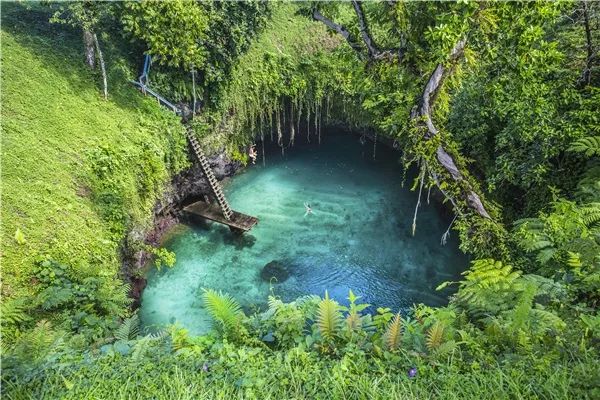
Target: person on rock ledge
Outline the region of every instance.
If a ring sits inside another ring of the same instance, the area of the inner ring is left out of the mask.
[[[256,163],[257,155],[256,148],[255,150],[256,145],[254,144],[253,143],[250,147],[248,155],[252,161],[252,165]]]

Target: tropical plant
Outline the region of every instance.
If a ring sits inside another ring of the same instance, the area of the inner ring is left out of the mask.
[[[458,283],[459,287],[459,291],[455,296],[454,303],[462,307],[468,312],[478,316],[482,316],[489,312],[495,313],[512,307],[515,300],[515,294],[518,293],[518,280],[522,274],[520,271],[515,270],[509,265],[505,265],[500,261],[496,261],[492,259],[482,259],[473,261],[470,269],[463,273],[465,280],[458,282],[445,282],[436,288],[439,290],[449,285]]]
[[[384,343],[387,349],[394,351],[400,348],[401,344],[402,336],[402,319],[400,313],[397,313],[390,322],[387,327],[383,336]]]
[[[217,325],[220,331],[225,335],[237,336],[241,335],[244,330],[242,323],[245,316],[239,303],[232,296],[210,289],[203,289],[203,301],[205,307]]]
[[[316,318],[316,325],[321,336],[324,340],[330,342],[337,338],[343,320],[340,306],[336,301],[330,298],[328,293],[326,290],[324,299],[319,302]]]
[[[581,153],[587,157],[600,156],[600,136],[590,136],[588,137],[580,138],[572,143],[568,150],[572,152]]]
[[[136,313],[130,317],[124,320],[114,333],[115,338],[118,340],[124,340],[122,341],[132,340],[136,339],[140,333],[140,323],[138,315]]]
[[[444,333],[445,329],[443,324],[437,320],[428,330],[427,333],[426,343],[427,347],[430,351],[434,351],[438,349],[443,344],[444,340]]]

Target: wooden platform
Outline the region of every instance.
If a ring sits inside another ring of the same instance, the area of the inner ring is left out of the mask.
[[[189,213],[194,214],[213,221],[229,226],[231,230],[236,230],[244,232],[248,231],[258,223],[258,219],[254,217],[234,211],[232,211],[232,217],[230,220],[226,220],[219,205],[217,204],[210,204],[205,202],[199,201],[184,208],[184,211]]]

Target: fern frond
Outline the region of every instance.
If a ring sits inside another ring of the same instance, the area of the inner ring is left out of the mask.
[[[569,251],[568,252],[568,256],[566,262],[567,265],[572,268],[580,268],[582,267],[581,254]]]
[[[280,299],[274,296],[269,296],[268,301],[268,307],[269,311],[273,314],[275,314],[281,309],[284,304]]]
[[[553,331],[558,332],[564,330],[566,327],[566,323],[557,315],[552,312],[548,311],[544,309],[539,305],[531,310],[531,314],[532,324],[535,330],[541,335],[549,331]]]
[[[436,321],[429,329],[427,333],[426,346],[431,352],[440,347],[443,342],[444,328],[443,324],[438,321]]]
[[[144,337],[137,341],[134,346],[131,358],[135,361],[139,361],[146,353],[150,343],[152,339],[149,337]]]
[[[230,295],[215,291],[211,289],[203,289],[204,293],[203,294],[204,305],[214,320],[227,330],[239,328],[245,316],[238,302],[232,297]]]
[[[536,293],[536,287],[531,284],[527,285],[520,297],[516,307],[510,312],[511,328],[512,332],[516,332],[522,329],[526,326],[528,322],[531,309],[532,309],[533,299]]]
[[[0,306],[0,318],[2,319],[2,323],[6,325],[16,325],[23,322],[30,320],[30,318],[27,314],[27,308],[23,299],[4,299]]]
[[[121,325],[117,329],[114,336],[118,340],[122,340],[126,341],[136,339],[139,335],[140,323],[138,315],[134,314],[129,318],[125,319]]]
[[[590,228],[596,228],[600,227],[600,203],[590,203],[585,205],[580,208],[582,219],[585,225]]]
[[[328,340],[334,339],[341,324],[342,316],[339,304],[334,300],[330,299],[327,290],[325,293],[325,298],[321,300],[318,306],[317,319],[317,325],[322,337]]]
[[[572,152],[583,153],[586,157],[591,157],[595,155],[600,157],[600,136],[592,136],[579,139],[572,143],[568,150]]]
[[[541,264],[545,264],[550,260],[551,260],[557,251],[557,249],[552,247],[546,247],[548,248],[541,249],[536,256],[536,260]]]
[[[401,344],[402,334],[402,322],[401,317],[399,312],[393,318],[388,325],[385,332],[383,337],[385,345],[389,350],[393,351],[399,348]]]
[[[535,285],[536,289],[536,296],[548,296],[555,299],[559,300],[563,300],[567,295],[567,290],[565,286],[561,283],[549,278],[534,274],[529,274],[521,276],[523,281],[526,285]]]

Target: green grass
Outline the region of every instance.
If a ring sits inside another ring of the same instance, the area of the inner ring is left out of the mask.
[[[152,207],[172,172],[185,164],[185,145],[180,124],[176,118],[139,94],[126,80],[131,74],[130,65],[117,49],[105,45],[105,56],[109,69],[109,101],[101,99],[98,75],[84,67],[80,33],[67,27],[48,23],[49,13],[41,6],[4,3],[2,7],[2,218],[1,234],[3,279],[2,294],[11,297],[28,295],[36,290],[31,277],[32,267],[40,258],[51,258],[69,265],[83,275],[115,275],[121,266],[118,252],[125,229],[141,229],[149,223]],[[99,175],[98,170],[104,168],[101,147],[121,161],[120,168]],[[108,193],[125,200],[119,204],[106,202]],[[17,231],[21,231],[25,238],[19,242],[14,238]],[[113,218],[116,211],[120,219]]]
[[[296,349],[285,352],[273,352],[233,348],[222,351],[222,359],[210,360],[211,368],[207,373],[201,369],[206,359],[195,356],[158,355],[137,361],[130,356],[110,356],[94,361],[63,367],[62,371],[50,370],[31,380],[5,383],[3,393],[7,399],[33,399],[44,398],[81,399],[327,399],[493,399],[578,399],[592,398],[595,394],[583,385],[584,376],[593,377],[595,366],[593,359],[579,365],[577,371],[561,363],[539,370],[525,365],[493,364],[486,369],[460,372],[460,367],[438,366],[419,366],[416,378],[408,379],[404,365],[384,360],[375,361],[356,354],[337,360],[324,359],[311,353]]]

